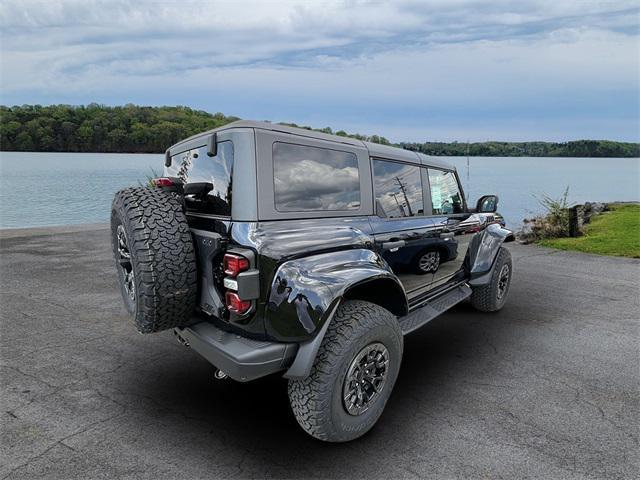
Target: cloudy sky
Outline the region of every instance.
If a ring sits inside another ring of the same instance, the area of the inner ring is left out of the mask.
[[[493,1],[432,0],[364,1],[189,1],[3,0],[0,4],[1,50],[1,104],[31,103],[185,105],[204,110],[260,120],[287,121],[369,134],[379,133],[393,140],[567,140],[587,137],[639,141],[640,10],[637,1],[543,0]]]

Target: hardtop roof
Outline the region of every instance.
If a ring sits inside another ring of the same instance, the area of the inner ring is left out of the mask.
[[[450,170],[456,170],[453,165],[437,157],[427,155],[396,147],[369,142],[347,137],[315,131],[297,127],[266,122],[247,120],[239,120],[217,128],[194,135],[175,144],[169,149],[173,149],[181,144],[206,135],[234,128],[251,128],[285,133],[298,136],[323,140],[356,146],[365,147],[369,152],[370,156],[403,161],[421,165],[438,167]]]

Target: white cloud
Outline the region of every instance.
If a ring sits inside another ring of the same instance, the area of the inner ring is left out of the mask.
[[[158,2],[102,1],[69,1],[47,2],[5,0],[0,6],[2,37],[1,80],[3,103],[23,102],[120,103],[184,104],[246,116],[302,122],[346,128],[357,127],[368,133],[380,132],[396,140],[408,138],[401,133],[424,127],[425,118],[440,119],[426,126],[446,132],[485,130],[496,139],[489,125],[474,125],[469,113],[485,111],[496,127],[533,124],[543,110],[564,119],[564,133],[547,131],[546,136],[571,134],[566,116],[618,122],[634,116],[633,101],[638,99],[638,11],[635,2],[479,1],[408,1],[390,2],[338,1],[322,2],[290,1],[215,2],[209,1]],[[509,121],[503,121],[510,111],[520,111]]]
[[[360,205],[359,184],[359,178],[357,166],[357,160],[355,155],[331,150],[329,158],[326,153],[319,149],[281,144],[274,148],[274,186],[277,208],[284,210],[315,209],[322,207],[331,210],[341,210],[348,207],[356,208]]]

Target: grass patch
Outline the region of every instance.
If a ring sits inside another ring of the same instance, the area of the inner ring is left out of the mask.
[[[611,211],[605,212],[592,218],[591,223],[585,226],[583,236],[575,238],[559,238],[542,240],[538,243],[543,246],[564,250],[572,250],[596,254],[640,258],[640,204],[610,204]]]

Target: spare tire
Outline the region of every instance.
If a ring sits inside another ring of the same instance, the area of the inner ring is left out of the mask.
[[[112,204],[111,219],[111,238],[120,287],[126,308],[133,316],[137,330],[142,333],[153,333],[183,325],[188,321],[196,305],[197,293],[197,269],[194,245],[181,202],[176,197],[156,188],[134,187],[121,190],[116,193]]]

